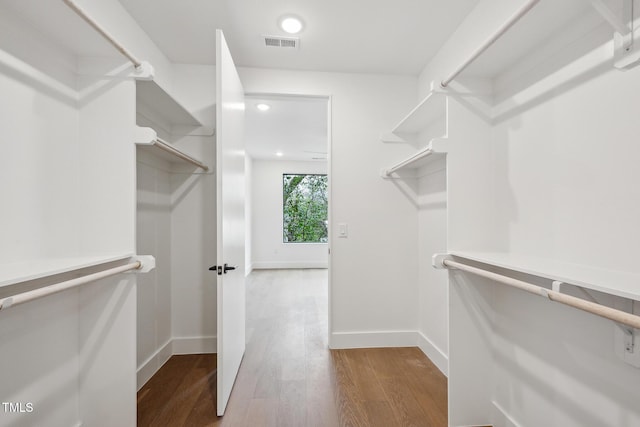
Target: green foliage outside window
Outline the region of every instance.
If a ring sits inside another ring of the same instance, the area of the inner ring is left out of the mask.
[[[288,243],[318,243],[327,242],[328,236],[328,215],[327,187],[328,181],[326,175],[295,174],[283,174],[283,242]]]

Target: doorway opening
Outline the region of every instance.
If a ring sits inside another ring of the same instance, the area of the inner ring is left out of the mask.
[[[262,281],[265,277],[278,277],[275,270],[292,273],[284,276],[303,278],[313,276],[303,274],[304,270],[316,269],[325,271],[310,280],[317,284],[318,277],[326,277],[326,297],[323,323],[327,325],[323,339],[326,343],[330,324],[330,297],[331,193],[330,107],[331,101],[329,96],[290,95],[278,94],[246,94],[245,99],[245,140],[246,160],[245,169],[247,186],[245,203],[246,221],[246,271],[248,275],[253,271],[260,272]],[[266,270],[274,270],[270,276]]]

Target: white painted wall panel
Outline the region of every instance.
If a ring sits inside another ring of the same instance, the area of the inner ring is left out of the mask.
[[[138,278],[137,307],[137,349],[138,387],[143,384],[151,373],[155,372],[166,360],[166,355],[160,352],[171,338],[171,247],[170,243],[171,233],[170,177],[167,171],[169,165],[162,160],[138,151],[137,172],[137,252],[152,255],[156,258],[156,269]]]
[[[171,178],[172,191],[171,234],[172,260],[171,290],[172,306],[172,335],[176,338],[215,336],[216,326],[216,303],[215,273],[208,270],[209,267],[216,264],[215,251],[215,181],[213,175],[182,175],[174,174]]]
[[[421,347],[434,363],[446,374],[448,367],[447,357],[448,353],[448,294],[447,275],[445,271],[432,269],[431,257],[434,253],[446,252],[447,242],[447,204],[446,181],[446,159],[420,171],[418,206],[418,220],[419,292],[419,302],[420,330],[426,342]]]
[[[13,402],[32,403],[33,413],[5,413],[3,407],[0,426],[25,425],[28,418],[28,425],[49,425],[53,427],[75,425],[80,421],[78,375],[80,364],[79,358],[78,307],[79,299],[77,290],[71,290],[37,301],[10,309],[0,314],[0,351],[2,355],[3,379],[0,385],[0,393],[3,402]]]

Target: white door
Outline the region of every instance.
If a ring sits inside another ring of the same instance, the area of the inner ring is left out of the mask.
[[[216,131],[217,229],[217,410],[219,416],[223,415],[231,393],[245,350],[245,245],[244,196],[245,192],[244,173],[244,91],[222,32],[216,30]]]

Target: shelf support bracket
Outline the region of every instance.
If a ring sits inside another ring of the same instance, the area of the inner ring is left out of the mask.
[[[621,0],[621,11],[614,10],[603,0],[591,0],[592,6],[614,30],[614,66],[619,69],[627,69],[637,64],[640,59],[640,52],[634,47],[634,15],[633,6],[634,0]]]
[[[137,80],[150,81],[154,79],[155,75],[155,69],[150,63],[146,61],[142,61],[140,65],[134,69],[131,76]]]
[[[640,350],[636,342],[640,341],[640,332],[630,327],[617,322],[613,322],[616,327],[614,339],[614,352],[625,362],[640,369]],[[589,301],[603,305],[589,290],[579,286],[558,281],[552,281],[552,291],[561,292],[562,287],[568,285],[577,290]],[[621,298],[621,303],[625,306],[623,310],[634,315],[634,301],[630,299]]]

